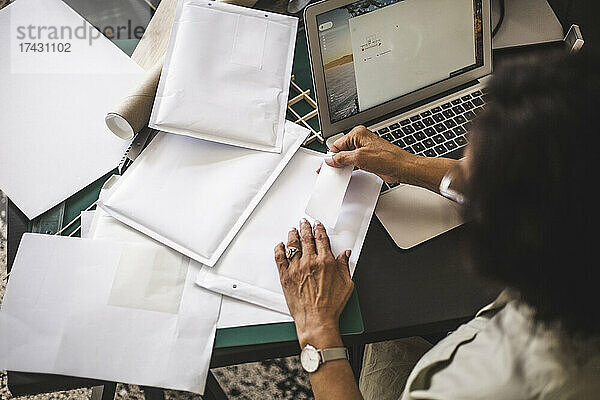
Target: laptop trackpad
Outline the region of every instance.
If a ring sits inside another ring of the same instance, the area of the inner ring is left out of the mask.
[[[459,205],[441,196],[426,189],[409,185],[402,185],[394,190],[380,196],[375,213],[398,246],[403,249],[410,248],[458,226],[463,223]]]

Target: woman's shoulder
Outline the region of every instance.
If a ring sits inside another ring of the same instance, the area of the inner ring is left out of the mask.
[[[592,377],[600,376],[600,342],[596,339],[568,340],[558,327],[545,327],[535,322],[532,309],[515,299],[509,302],[491,318],[478,317],[464,325],[437,345],[418,363],[409,380],[404,398],[438,398],[451,399],[470,398],[503,399],[526,398],[586,398],[582,393],[587,390],[597,393],[600,388],[600,382]]]

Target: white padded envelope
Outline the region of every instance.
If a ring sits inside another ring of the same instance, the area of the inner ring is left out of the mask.
[[[195,137],[217,142],[271,152],[281,151],[297,27],[297,18],[206,0],[181,0],[178,5],[170,40],[150,120],[150,127],[167,132]]]
[[[300,149],[274,184],[216,265],[212,268],[203,267],[199,273],[196,283],[207,289],[279,312],[289,314],[280,283],[277,269],[274,260],[274,247],[281,241],[286,242],[288,233],[292,227],[298,227],[300,219],[304,217],[312,221],[304,212],[317,178],[316,170],[322,163],[324,154],[304,149]],[[340,215],[334,229],[327,228],[334,256],[339,255],[343,250],[351,249],[350,268],[353,274],[379,194],[382,182],[378,176],[362,171],[354,171],[344,198]]]
[[[99,205],[115,218],[183,254],[206,265],[214,265],[264,195],[307,136],[309,130],[287,121],[282,153],[272,153],[219,144],[189,137],[159,133],[120,179],[100,195]]]
[[[223,296],[216,329],[244,326],[294,321],[290,316],[229,297]],[[101,209],[87,212],[86,221],[91,214],[93,221],[90,225],[89,233],[89,237],[96,239],[111,239],[126,242],[137,243],[162,247],[166,251],[172,251],[145,235],[118,221]],[[194,273],[189,275],[191,280],[195,282],[197,273],[203,266],[198,263],[192,263],[189,270]],[[202,293],[206,292],[213,296],[221,296],[220,294],[200,288],[193,284],[191,289]],[[177,259],[174,263],[164,263],[163,268],[177,269],[180,263]],[[165,306],[163,298],[156,298],[162,306]],[[140,279],[142,286],[145,282],[142,275]],[[200,367],[199,361],[196,360],[195,366]],[[200,297],[200,293],[194,294]]]
[[[193,283],[196,272],[181,255],[152,244],[126,242],[102,239],[84,239],[28,233],[24,235],[19,247],[0,313],[0,369],[66,375],[203,393],[211,359],[221,296],[199,288]],[[169,295],[173,285],[181,289],[177,297]],[[175,268],[175,275],[166,271],[171,265]],[[177,282],[168,280],[174,275],[178,277]],[[132,271],[143,272],[137,277]]]

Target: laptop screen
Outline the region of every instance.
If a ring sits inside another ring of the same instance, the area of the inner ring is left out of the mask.
[[[332,124],[364,111],[483,65],[482,0],[361,0],[316,16],[330,119]]]

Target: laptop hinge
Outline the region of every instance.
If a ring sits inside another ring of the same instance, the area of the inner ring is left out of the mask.
[[[436,95],[420,101],[409,106],[399,109],[377,118],[363,124],[368,127],[372,126],[401,114],[405,113],[409,111],[420,107],[426,104],[431,103],[439,99],[444,97],[475,85],[480,83],[479,80],[473,80],[466,83],[440,93]]]

